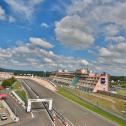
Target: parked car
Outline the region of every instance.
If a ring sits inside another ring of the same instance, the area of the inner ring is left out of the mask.
[[[0,116],[1,120],[7,120],[8,118],[7,119],[7,114],[6,113],[2,113]]]

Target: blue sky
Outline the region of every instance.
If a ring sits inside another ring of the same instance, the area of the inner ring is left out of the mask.
[[[92,70],[96,72],[101,72],[105,71],[111,74],[118,75],[125,75],[126,71],[126,56],[125,58],[126,50],[126,17],[124,13],[126,10],[126,1],[122,0],[105,0],[107,1],[99,0],[54,0],[56,1],[48,0],[1,0],[0,3],[0,67],[7,68],[27,70],[54,70],[58,67],[60,69],[64,69],[73,70],[84,67],[88,67]]]

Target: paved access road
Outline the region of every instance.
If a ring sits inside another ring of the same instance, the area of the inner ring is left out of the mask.
[[[114,123],[109,121],[106,119],[96,114],[91,112],[86,109],[83,108],[77,104],[72,102],[69,100],[61,96],[38,84],[34,81],[29,79],[21,79],[26,83],[36,92],[39,94],[40,98],[53,98],[53,106],[67,118],[71,123],[71,126],[73,123],[73,126],[116,126],[118,125]]]
[[[3,120],[0,119],[0,126],[6,125],[13,122],[13,121],[10,117],[9,113],[6,108],[1,108],[0,106],[0,114],[5,113],[6,113],[8,119],[3,121]],[[3,104],[5,103],[0,101],[0,105],[2,104],[5,105]]]

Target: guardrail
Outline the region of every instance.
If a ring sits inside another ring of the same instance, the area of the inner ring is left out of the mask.
[[[64,116],[60,113],[53,107],[53,110],[55,114],[61,121],[65,126],[69,126],[68,122],[67,121]]]
[[[98,91],[98,93],[109,96],[114,97],[121,99],[126,100],[126,96],[122,95],[116,94],[110,92],[102,91]]]
[[[22,105],[25,110],[26,108],[24,101],[22,101],[22,100],[13,90],[11,93]]]

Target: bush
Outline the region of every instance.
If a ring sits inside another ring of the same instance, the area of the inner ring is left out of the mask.
[[[11,87],[13,83],[17,81],[13,76],[12,78],[5,80],[2,82],[2,86],[7,87]]]

